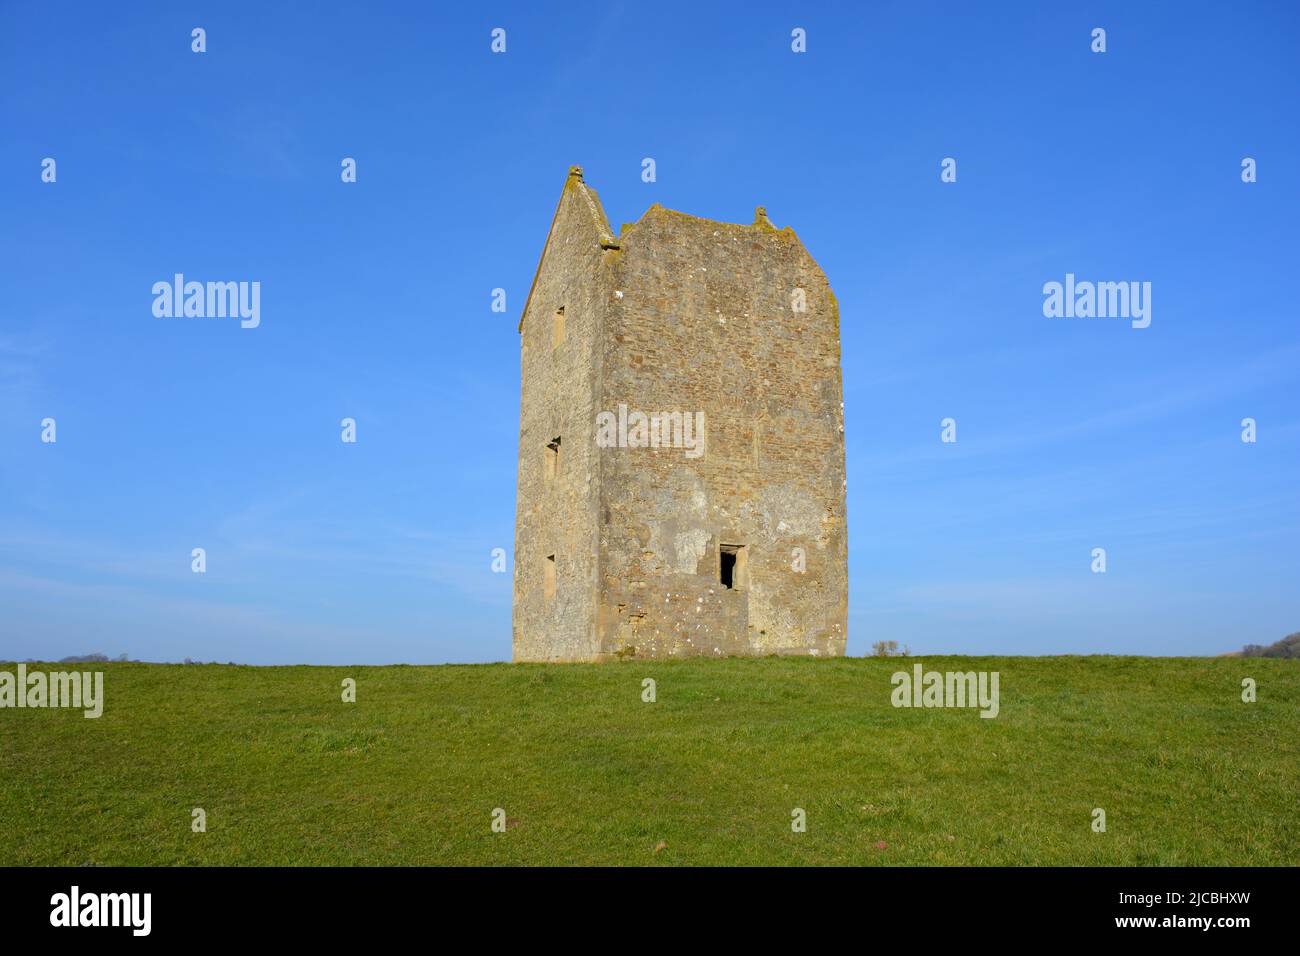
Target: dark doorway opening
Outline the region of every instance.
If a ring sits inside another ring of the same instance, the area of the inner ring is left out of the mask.
[[[736,545],[721,544],[719,548],[720,566],[720,583],[724,589],[740,589],[744,587],[746,567],[744,546]]]

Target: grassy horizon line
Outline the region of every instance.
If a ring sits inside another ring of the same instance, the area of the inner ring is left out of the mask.
[[[1300,738],[1300,670],[1283,659],[929,655],[908,657],[645,660],[571,665],[188,665],[93,662],[104,674],[104,714],[95,720],[69,709],[0,709],[0,827],[15,837],[0,844],[0,865],[1153,865],[1296,865],[1300,860]],[[993,719],[967,708],[893,706],[891,674],[919,663],[928,670],[998,671],[1001,706]],[[343,702],[344,679],[355,680],[355,703]],[[204,811],[206,833],[191,830],[194,810]],[[1255,681],[1256,701],[1242,701],[1245,678]],[[1092,829],[1097,809],[1105,810],[1106,832]],[[796,811],[803,811],[806,832],[791,830]],[[507,829],[491,829],[499,809]]]

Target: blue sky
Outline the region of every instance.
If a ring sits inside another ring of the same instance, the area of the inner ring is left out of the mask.
[[[0,9],[0,270],[6,302],[0,322],[0,660],[100,652],[150,660],[336,663],[484,661],[509,659],[511,575],[491,573],[491,549],[512,547],[519,387],[517,321],[568,165],[582,164],[616,228],[654,203],[722,221],[751,222],[755,204],[796,231],[827,273],[841,305],[848,470],[851,655],[889,638],[918,652],[1214,654],[1300,631],[1300,305],[1297,300],[1300,15],[1291,4],[780,4],[631,4],[487,5],[468,14],[425,4],[9,4]],[[261,282],[261,326],[242,330],[234,319],[154,318],[151,286],[179,272],[193,279]],[[1043,286],[1065,277],[1152,282],[1152,325],[1141,330],[1120,319],[1043,317]],[[357,444],[339,441],[341,418],[358,420]],[[358,182],[340,183],[341,158],[357,159]],[[190,572],[191,548],[207,549],[207,574]],[[958,442],[940,443],[942,418],[957,419]],[[957,159],[957,183],[940,183],[942,158]],[[1242,157],[1257,159],[1258,183],[1241,182]],[[489,52],[492,28],[507,30],[507,53]],[[807,54],[790,51],[792,28],[807,29]],[[489,311],[494,287],[507,289],[507,314]],[[1092,548],[1107,549],[1107,573],[1090,572]],[[190,52],[193,27],[207,29],[207,53]],[[1242,418],[1258,420],[1258,442],[1241,442]],[[1090,52],[1092,28],[1107,29],[1107,52]],[[56,418],[57,443],[41,442],[43,418]],[[43,158],[57,160],[57,182],[41,182]],[[641,181],[642,158],[656,159],[657,182]]]

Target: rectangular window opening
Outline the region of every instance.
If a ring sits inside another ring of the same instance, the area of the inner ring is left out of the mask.
[[[555,596],[556,588],[556,568],[555,555],[551,554],[546,556],[544,564],[544,595],[547,600],[551,599]]]
[[[548,480],[554,479],[558,475],[560,466],[560,459],[561,437],[557,436],[550,442],[546,445],[545,478]]]
[[[554,316],[553,323],[552,348],[555,349],[564,341],[565,335],[565,307],[561,306],[556,312]]]
[[[719,548],[720,566],[720,583],[724,589],[743,590],[747,584],[747,562],[746,547],[741,545],[725,544],[720,544]]]

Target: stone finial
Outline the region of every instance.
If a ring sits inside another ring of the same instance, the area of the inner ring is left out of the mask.
[[[579,181],[583,181],[583,168],[577,165],[569,166],[569,176],[578,179]]]
[[[767,212],[765,207],[760,205],[755,208],[755,217],[753,225],[758,226],[765,226],[771,228],[775,228],[768,217]]]

